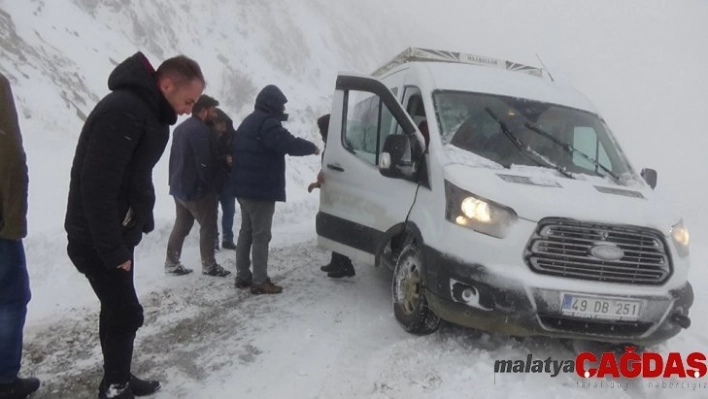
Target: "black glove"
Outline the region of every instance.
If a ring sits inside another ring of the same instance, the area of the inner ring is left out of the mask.
[[[155,226],[154,225],[154,218],[152,214],[147,217],[147,219],[143,225],[143,233],[147,234],[153,231]]]

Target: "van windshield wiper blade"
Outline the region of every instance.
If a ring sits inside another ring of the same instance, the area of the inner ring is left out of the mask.
[[[591,157],[567,143],[563,142],[539,127],[526,121],[525,126],[529,129],[546,138],[557,145],[563,148],[568,153],[572,155],[577,154],[603,170],[618,182],[620,182],[619,176],[593,158]],[[595,169],[596,174],[602,177],[607,177],[596,170]]]
[[[529,147],[530,146],[524,144],[511,130],[504,121],[499,118],[488,106],[484,109],[500,126],[505,136],[518,148],[521,153],[525,155],[539,166],[544,166],[543,164],[556,170],[563,175],[569,178],[575,179],[575,177],[563,167],[552,162],[545,157]],[[544,161],[543,163],[534,158],[528,155],[531,154]]]

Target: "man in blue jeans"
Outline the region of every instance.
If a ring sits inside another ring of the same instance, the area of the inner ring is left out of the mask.
[[[28,179],[26,161],[13,98],[9,81],[0,73],[0,399],[23,399],[39,389],[40,381],[34,378],[18,378],[21,363],[23,332],[28,303],[31,297],[22,238],[26,237],[27,231],[26,217],[27,207]]]

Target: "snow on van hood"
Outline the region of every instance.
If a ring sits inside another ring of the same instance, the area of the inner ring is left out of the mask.
[[[669,235],[670,228],[680,221],[680,216],[666,202],[660,201],[649,187],[641,183],[619,185],[610,179],[587,175],[577,175],[577,179],[572,179],[561,176],[555,170],[538,167],[517,166],[507,169],[495,163],[470,153],[469,162],[461,162],[460,153],[444,167],[444,176],[448,181],[469,192],[514,209],[518,216],[536,222],[546,217],[562,217],[615,224],[628,224],[653,228]]]

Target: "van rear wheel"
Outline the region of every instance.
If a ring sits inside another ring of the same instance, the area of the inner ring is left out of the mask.
[[[392,290],[394,313],[397,320],[407,332],[419,335],[426,335],[434,332],[439,328],[440,320],[429,308],[423,289],[423,279],[424,267],[422,257],[415,245],[408,245],[401,253],[396,264],[393,275]]]

